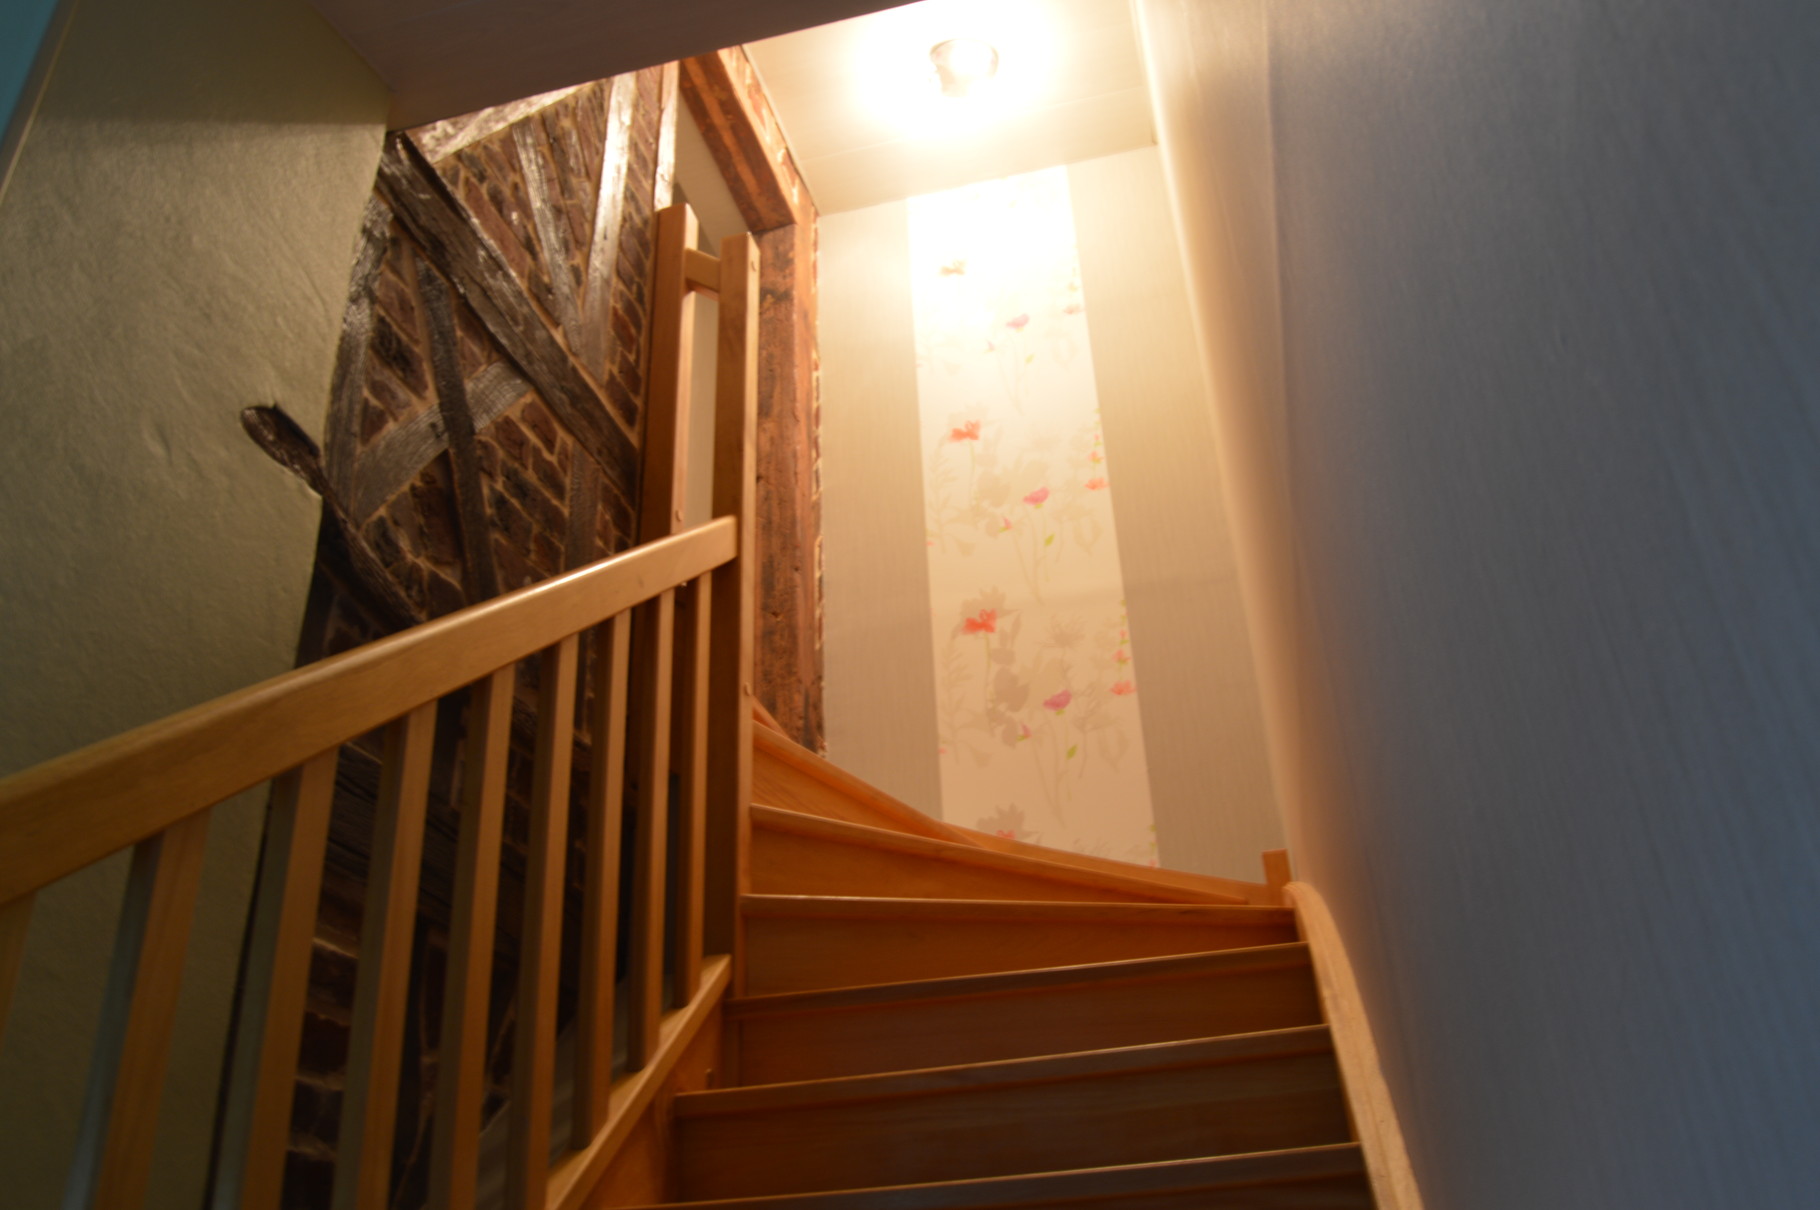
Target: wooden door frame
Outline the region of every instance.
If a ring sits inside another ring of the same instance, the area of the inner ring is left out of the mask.
[[[816,209],[760,81],[743,48],[735,47],[681,61],[680,90],[760,251],[759,414],[757,437],[757,624],[754,690],[791,738],[818,752],[823,748],[818,360],[816,344]]]

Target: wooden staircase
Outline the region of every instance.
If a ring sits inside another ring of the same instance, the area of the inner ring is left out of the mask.
[[[1374,1207],[1308,945],[1276,887],[1151,870],[987,838],[925,817],[762,728],[756,735],[740,993],[723,1002],[721,1054],[708,1086],[676,1091],[645,1162],[616,1164],[599,1187],[594,1205],[670,1204],[781,1210],[919,1210],[1066,1205],[1092,1210]]]
[[[658,215],[652,408],[646,425],[645,541],[635,549],[227,695],[0,780],[0,1027],[4,1027],[39,893],[79,869],[131,852],[64,1206],[130,1210],[147,1200],[160,1115],[195,1114],[195,1104],[160,1105],[210,820],[218,804],[269,781],[266,828],[237,987],[216,986],[235,1022],[215,1125],[212,1206],[264,1210],[299,1202],[285,1175],[318,907],[344,745],[382,733],[334,1169],[333,1210],[387,1210],[401,1203],[394,1167],[432,769],[459,770],[459,802],[428,1168],[434,1210],[566,1210],[662,1204],[898,1210],[971,1207],[1421,1209],[1340,935],[1314,888],[1290,882],[1283,854],[1266,854],[1263,883],[1211,878],[1051,850],[933,820],[753,722],[758,251],[745,234],[723,241],[719,259],[697,251],[693,218],[680,206]],[[685,480],[691,292],[719,299],[712,521],[675,534]],[[509,764],[530,762],[511,944],[515,967],[508,1095],[494,1109],[493,1011]],[[504,1152],[481,1197],[483,1137]],[[577,733],[588,736],[589,776],[572,782]],[[564,980],[579,990],[560,1045]]]

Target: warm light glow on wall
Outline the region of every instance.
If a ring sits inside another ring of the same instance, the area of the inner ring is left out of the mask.
[[[1054,64],[1056,39],[1038,5],[1027,0],[972,0],[928,0],[868,17],[868,34],[849,68],[856,100],[900,138],[963,138],[1030,107],[1045,93]],[[988,53],[995,52],[997,61],[988,85],[947,90],[931,59],[931,50],[948,43],[958,56],[957,68],[978,68]]]

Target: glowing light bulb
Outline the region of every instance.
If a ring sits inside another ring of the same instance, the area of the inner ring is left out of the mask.
[[[942,95],[957,99],[969,97],[996,75],[999,64],[999,54],[995,47],[981,40],[969,38],[953,38],[937,44],[930,49],[930,58],[935,67]]]

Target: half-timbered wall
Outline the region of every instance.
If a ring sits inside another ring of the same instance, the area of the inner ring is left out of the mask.
[[[391,136],[382,159],[349,288],[345,326],[319,456],[277,412],[259,408],[245,418],[254,439],[312,482],[324,500],[324,522],[299,659],[309,661],[563,572],[633,544],[644,402],[652,212],[670,201],[677,79],[675,66],[642,71]],[[326,1205],[332,1186],[378,769],[377,754],[354,745],[343,753],[295,1106],[286,1198],[290,1205]],[[460,718],[451,714],[439,729],[394,1161],[393,1205],[422,1204],[438,1041],[444,934],[450,914]],[[511,760],[500,939],[494,966],[495,1076],[506,1078],[531,755],[528,722]],[[519,713],[527,718],[536,687],[529,669],[521,676]],[[589,753],[578,745],[575,764],[585,778]]]

